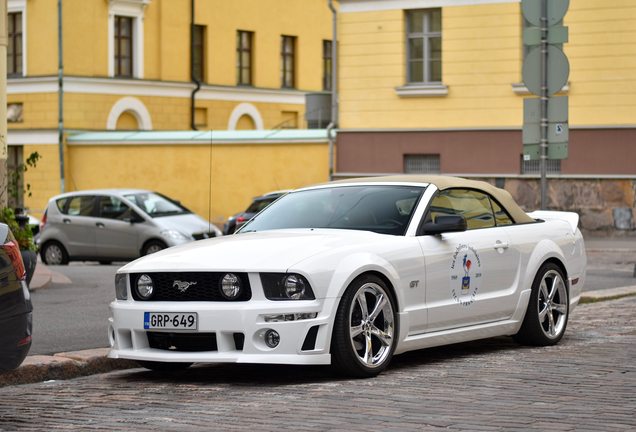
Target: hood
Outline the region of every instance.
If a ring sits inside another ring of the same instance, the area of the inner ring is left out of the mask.
[[[161,229],[167,229],[176,230],[182,233],[190,236],[195,233],[198,233],[214,231],[220,236],[220,233],[216,226],[209,223],[199,216],[193,213],[180,215],[166,216],[151,218],[154,224]]]
[[[153,271],[189,271],[284,272],[295,264],[312,256],[333,250],[352,246],[359,247],[386,238],[383,235],[365,231],[341,230],[293,229],[240,234],[199,241],[173,247],[139,259],[124,266],[121,270],[128,272]]]

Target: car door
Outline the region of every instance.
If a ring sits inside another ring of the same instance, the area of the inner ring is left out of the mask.
[[[519,248],[511,247],[511,240],[504,228],[503,218],[495,216],[490,197],[485,193],[464,189],[450,189],[438,193],[431,203],[425,219],[430,220],[441,214],[463,215],[466,219],[468,228],[465,232],[451,232],[438,235],[422,235],[418,237],[426,260],[426,301],[428,312],[427,332],[491,322],[509,318],[517,307],[518,294],[517,289],[520,254]]]
[[[95,255],[95,221],[93,215],[95,195],[77,195],[70,198],[68,203],[62,211],[61,224],[59,228],[66,240],[64,245],[71,257],[91,257]]]
[[[138,232],[136,224],[131,222],[131,218],[136,220],[140,219],[128,205],[123,200],[113,196],[98,196],[97,215],[95,219],[95,235],[96,253],[99,258],[112,259],[133,259],[139,257]]]

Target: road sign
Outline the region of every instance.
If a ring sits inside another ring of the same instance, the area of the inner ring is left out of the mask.
[[[569,75],[570,68],[568,59],[561,49],[548,44],[547,51],[547,76],[548,96],[558,93],[567,82]],[[538,47],[532,50],[526,57],[523,64],[522,75],[524,84],[529,91],[537,96],[541,96],[541,49]]]
[[[569,0],[548,0],[547,5],[547,26],[553,26],[557,24],[562,20],[568,9],[569,5]],[[522,12],[525,19],[532,25],[537,27],[541,27],[541,6],[542,0],[522,0],[521,3]]]

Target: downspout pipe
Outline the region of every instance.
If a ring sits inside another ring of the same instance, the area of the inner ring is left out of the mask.
[[[333,181],[334,165],[334,152],[335,136],[332,136],[332,131],[338,127],[338,102],[337,79],[337,12],[333,5],[332,0],[329,0],[328,4],[333,16],[332,54],[332,72],[331,76],[332,80],[331,91],[332,92],[331,103],[332,107],[331,112],[331,120],[326,130],[329,143],[329,181]]]
[[[191,79],[196,85],[191,94],[191,126],[192,130],[198,130],[195,125],[195,97],[196,93],[200,90],[201,85],[201,81],[196,77],[195,70],[195,0],[191,0],[191,67]]]
[[[62,27],[62,0],[58,0],[58,142],[60,166],[61,193],[65,193],[65,178],[64,155],[64,134],[63,111],[63,50]]]

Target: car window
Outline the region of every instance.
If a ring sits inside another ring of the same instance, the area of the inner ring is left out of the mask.
[[[278,198],[272,198],[270,199],[265,199],[254,201],[248,208],[245,212],[246,213],[257,213],[261,211]]]
[[[64,213],[64,209],[68,201],[68,197],[64,197],[66,198],[61,198],[57,200],[56,199],[56,204],[59,211],[63,213]]]
[[[338,187],[292,192],[278,199],[249,222],[238,232],[246,232],[293,228],[327,228],[365,230],[385,234],[404,235],[413,211],[425,188],[421,187],[391,186],[344,186]]]
[[[73,216],[92,216],[93,207],[94,201],[95,196],[76,196],[71,198],[66,214]]]
[[[512,225],[514,222],[504,209],[501,207],[497,201],[491,198],[491,202],[493,209],[496,222],[497,226],[508,225]]]
[[[466,219],[468,229],[486,228],[495,226],[495,220],[489,198],[486,194],[472,190],[462,189],[450,189],[439,192],[432,201],[429,209],[428,220],[434,221],[436,216],[441,215],[463,215]]]
[[[117,198],[110,196],[103,196],[99,198],[99,216],[103,218],[115,219],[119,220],[123,220],[124,217],[133,215],[132,209],[122,201]]]
[[[134,203],[150,216],[155,217],[168,216],[191,213],[188,209],[160,194],[152,192],[146,192],[142,193],[125,195],[127,199]]]

